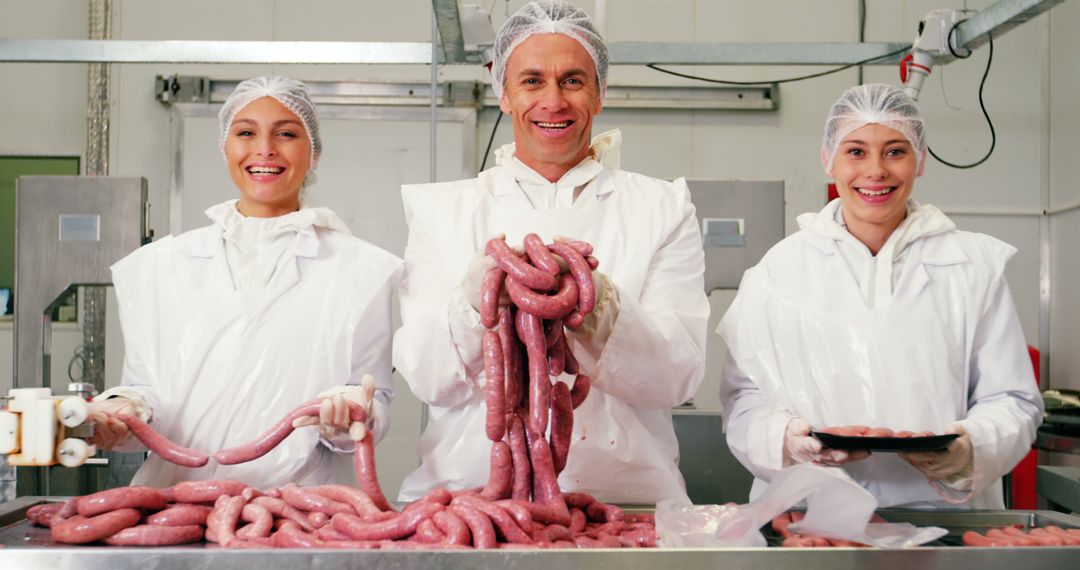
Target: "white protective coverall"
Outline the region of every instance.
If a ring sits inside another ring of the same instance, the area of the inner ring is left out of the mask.
[[[490,442],[486,437],[481,343],[484,329],[460,286],[468,265],[494,234],[505,233],[508,244],[520,244],[526,233],[535,232],[548,243],[558,234],[591,243],[600,267],[617,289],[619,312],[604,346],[568,331],[568,342],[584,372],[593,379],[591,393],[575,412],[571,452],[558,481],[562,490],[587,492],[606,502],[653,504],[665,498],[686,500],[685,485],[678,468],[678,447],[669,410],[693,396],[703,377],[705,338],[709,308],[703,286],[703,245],[685,180],[668,182],[604,166],[617,162],[620,134],[614,130],[593,140],[593,153],[553,184],[514,157],[512,143],[497,151],[497,166],[470,180],[402,187],[409,236],[405,256],[406,271],[400,293],[403,325],[394,338],[394,363],[415,394],[431,407],[430,422],[420,440],[421,467],[403,480],[399,500],[415,500],[437,485],[457,489],[481,486],[488,481]]]
[[[389,425],[389,402],[394,396],[391,372],[391,299],[402,272],[402,260],[351,234],[342,221],[327,208],[307,208],[273,219],[242,218],[235,210],[235,199],[206,210],[214,224],[148,244],[111,266],[126,349],[121,385],[97,397],[126,396],[140,402],[154,429],[177,444],[209,453],[250,442],[300,404],[315,398],[320,391],[346,384],[357,384],[367,372],[376,377],[374,436],[379,440]],[[315,428],[298,428],[274,450],[253,462],[230,466],[218,465],[213,459],[203,468],[184,468],[151,454],[131,483],[163,487],[185,480],[236,479],[258,488],[270,488],[293,482],[304,485],[356,482],[351,440],[321,441]],[[240,264],[233,248],[238,244],[254,248]],[[119,451],[139,449],[139,442],[133,438]]]
[[[874,453],[869,459],[847,463],[843,468],[877,497],[880,506],[1003,508],[1000,480],[1030,449],[1042,416],[1042,406],[1018,317],[1003,271],[1016,249],[987,235],[961,231],[938,209],[909,200],[907,216],[876,256],[843,227],[837,199],[818,212],[797,217],[801,230],[774,246],[759,264],[745,273],[736,299],[717,329],[730,349],[721,389],[728,443],[735,456],[757,477],[750,498],[758,496],[782,465],[785,425],[795,415],[818,427],[855,425],[940,433],[954,423],[970,434],[974,460],[971,476],[933,483],[894,453]]]

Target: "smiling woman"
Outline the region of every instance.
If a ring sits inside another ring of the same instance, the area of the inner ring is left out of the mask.
[[[755,499],[782,468],[805,462],[841,466],[876,497],[880,507],[945,508],[1004,508],[1000,480],[1029,450],[1042,416],[1042,406],[1004,269],[1016,249],[987,235],[961,231],[938,208],[911,199],[915,179],[922,173],[926,150],[923,116],[915,102],[894,85],[872,84],[849,88],[829,110],[821,151],[822,166],[835,180],[840,196],[821,211],[798,216],[800,231],[772,247],[759,264],[745,273],[737,297],[717,330],[729,348],[721,383],[727,440],[735,456],[757,477],[750,497]],[[922,453],[832,449],[810,433],[827,427],[862,424],[898,430],[956,434],[945,450]]]
[[[291,483],[313,484],[354,482],[353,439],[370,427],[378,441],[386,429],[393,390],[390,359],[391,299],[401,272],[401,260],[352,235],[340,218],[329,209],[304,206],[300,190],[310,184],[322,149],[317,112],[303,83],[282,77],[261,77],[241,82],[221,107],[219,146],[240,197],[206,209],[211,225],[147,244],[112,267],[126,349],[121,386],[102,393],[92,405],[90,419],[95,424],[95,441],[100,447],[127,450],[138,447],[118,415],[137,415],[168,439],[184,447],[212,451],[251,441],[268,425],[306,400],[322,399],[316,430],[300,430],[275,450],[249,463],[230,465],[214,463],[195,469],[179,467],[154,454],[140,469],[132,482],[159,487],[190,479],[236,479],[259,488]],[[356,404],[368,410],[369,425],[352,425],[348,411]],[[374,391],[359,386],[368,373],[376,378]]]

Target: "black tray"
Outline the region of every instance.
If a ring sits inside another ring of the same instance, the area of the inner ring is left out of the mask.
[[[944,450],[950,442],[958,438],[959,434],[948,434],[920,437],[901,438],[895,437],[878,437],[842,436],[821,432],[814,431],[810,434],[821,441],[824,447],[848,451],[859,450],[866,450],[876,452],[927,451]]]

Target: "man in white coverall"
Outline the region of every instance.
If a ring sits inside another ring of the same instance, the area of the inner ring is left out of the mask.
[[[481,486],[488,481],[490,444],[485,435],[484,381],[481,342],[485,330],[479,319],[480,280],[493,261],[484,255],[485,243],[494,235],[505,234],[508,244],[521,244],[524,235],[533,231],[550,243],[557,235],[589,242],[600,265],[592,274],[597,286],[597,307],[578,331],[567,330],[568,344],[593,382],[589,396],[575,412],[571,451],[558,483],[563,490],[587,492],[606,502],[652,504],[662,499],[688,499],[678,467],[678,447],[669,410],[692,396],[703,377],[705,340],[709,308],[703,286],[704,259],[701,238],[685,180],[667,182],[618,169],[619,132],[604,133],[590,144],[592,119],[600,112],[607,74],[607,47],[584,12],[563,2],[532,2],[510,17],[498,32],[492,74],[502,111],[513,119],[515,142],[497,150],[497,166],[470,180],[402,187],[404,207],[410,231],[405,256],[406,273],[400,291],[403,325],[394,338],[394,362],[416,395],[431,407],[430,422],[420,441],[421,466],[404,480],[399,499],[413,501],[438,485],[458,489]],[[573,383],[573,376],[564,375],[558,380]]]
[[[819,212],[798,216],[800,230],[773,247],[757,266],[746,272],[735,301],[717,329],[730,349],[721,385],[728,444],[737,458],[757,477],[751,497],[758,496],[781,468],[804,462],[839,465],[876,497],[880,506],[1004,508],[1000,480],[1030,449],[1042,416],[1042,405],[1004,269],[1016,249],[990,236],[959,230],[938,208],[910,199],[916,177],[922,174],[927,148],[923,118],[915,102],[893,85],[875,84],[849,88],[830,109],[821,155],[826,172],[835,180],[840,196]],[[812,429],[859,424],[902,431],[960,434],[945,450],[898,453],[829,450],[808,434]]]

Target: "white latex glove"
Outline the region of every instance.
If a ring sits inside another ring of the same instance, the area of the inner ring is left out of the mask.
[[[619,310],[619,301],[617,291],[608,277],[602,272],[595,270],[591,272],[596,294],[596,301],[593,309],[585,318],[582,325],[573,332],[580,338],[588,338],[605,342],[614,326]]]
[[[784,456],[782,464],[786,467],[801,463],[814,463],[829,466],[839,466],[852,461],[865,459],[870,456],[870,451],[856,451],[850,452],[839,450],[824,448],[821,442],[809,434],[813,427],[803,418],[795,417],[788,422],[785,433],[783,450]]]
[[[89,402],[88,422],[94,427],[94,432],[91,442],[100,449],[111,449],[128,441],[131,437],[128,427],[116,418],[117,415],[128,415],[138,417],[139,407],[135,401],[124,397],[113,397],[104,400]]]
[[[359,441],[364,438],[370,426],[374,425],[374,409],[372,405],[375,389],[375,378],[370,375],[364,375],[359,386],[339,386],[320,393],[318,397],[322,398],[319,417],[309,416],[296,419],[293,423],[293,427],[316,426],[323,439],[331,440],[347,431],[352,441]],[[367,422],[351,421],[350,403],[359,406],[367,412]]]
[[[944,432],[960,434],[959,438],[950,443],[946,450],[938,451],[916,452],[904,452],[899,454],[901,458],[905,460],[931,480],[936,481],[970,476],[973,465],[973,450],[969,435],[959,426],[950,426]]]

